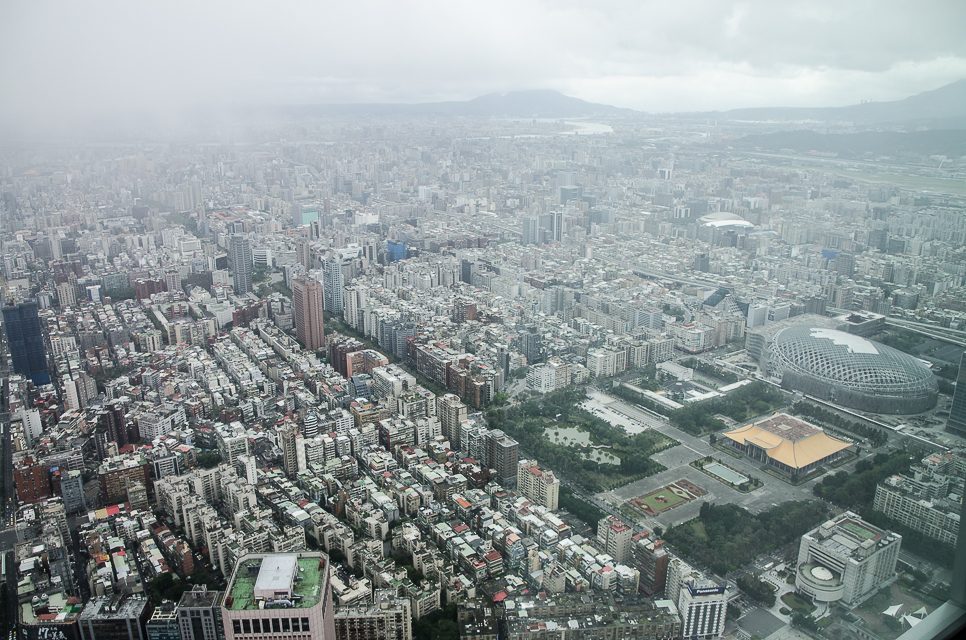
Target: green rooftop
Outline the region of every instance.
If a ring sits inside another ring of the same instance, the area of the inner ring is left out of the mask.
[[[851,520],[846,520],[840,526],[847,531],[865,540],[870,540],[877,537],[878,533]]]
[[[236,568],[233,580],[224,603],[227,609],[235,611],[259,609],[259,601],[254,598],[256,583],[259,579],[264,557],[254,557],[248,556],[240,562]],[[297,558],[292,601],[296,609],[310,608],[319,602],[321,598],[322,571],[319,562],[324,559],[319,556]],[[263,574],[263,580],[267,579]]]

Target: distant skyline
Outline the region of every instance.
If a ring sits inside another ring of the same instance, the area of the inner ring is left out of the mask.
[[[199,3],[44,2],[4,4],[0,11],[0,118],[63,122],[114,111],[145,110],[168,114],[190,106],[280,105],[330,103],[417,103],[471,99],[488,93],[532,89],[553,89],[584,100],[649,112],[722,110],[770,106],[842,106],[866,101],[898,100],[966,77],[966,2],[776,1],[751,0],[742,2],[500,1],[487,3],[307,2],[256,3],[219,0]]]

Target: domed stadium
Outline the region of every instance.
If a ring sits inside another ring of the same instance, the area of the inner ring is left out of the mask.
[[[783,387],[798,391],[860,411],[891,414],[912,414],[927,411],[937,404],[938,384],[927,366],[915,358],[892,348],[849,333],[831,329],[805,326],[793,326],[776,333],[771,349],[772,372],[781,377]]]

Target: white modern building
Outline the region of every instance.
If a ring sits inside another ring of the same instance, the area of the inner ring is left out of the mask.
[[[725,587],[710,580],[700,572],[694,569],[680,559],[675,558],[669,564],[665,593],[667,598],[676,604],[682,623],[682,638],[709,639],[718,637],[724,632],[728,597]]]
[[[896,576],[895,568],[901,544],[901,536],[875,527],[865,522],[857,515],[851,512],[845,512],[802,536],[797,566],[796,586],[799,591],[817,601],[824,602],[842,601],[852,605],[892,580]]]

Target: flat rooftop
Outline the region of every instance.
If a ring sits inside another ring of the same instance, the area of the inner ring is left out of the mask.
[[[259,601],[289,600],[294,608],[309,608],[320,602],[324,568],[320,566],[324,559],[321,555],[312,555],[305,557],[295,554],[271,554],[261,557],[246,556],[237,566],[223,605],[228,609],[234,611],[259,609]]]
[[[271,556],[264,558],[259,568],[254,589],[255,597],[273,598],[280,595],[287,597],[291,596],[293,589],[295,577],[298,572],[297,561],[297,556],[293,554]]]

